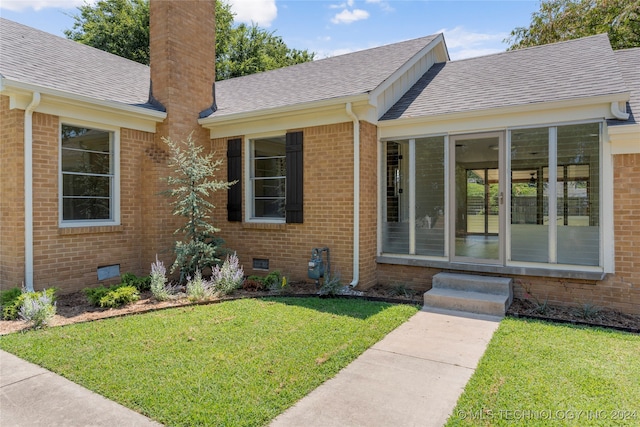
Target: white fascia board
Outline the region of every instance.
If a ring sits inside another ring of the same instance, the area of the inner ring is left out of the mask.
[[[198,121],[204,128],[209,129],[211,138],[220,138],[240,135],[259,134],[269,132],[332,124],[351,121],[345,110],[346,102],[352,102],[358,115],[368,116],[367,112],[373,108],[368,104],[369,98],[367,94],[351,97],[337,98],[318,102],[288,106],[279,108],[262,110],[254,112],[204,118]]]
[[[408,61],[395,71],[371,92],[371,101],[375,107],[376,105],[378,96],[391,87],[396,81],[413,67],[426,55],[439,44],[444,42],[444,35],[441,33],[416,54]],[[441,59],[444,63],[448,58],[448,52],[445,44],[444,51],[446,54],[446,58],[440,58],[443,52],[439,52],[438,59]]]
[[[636,124],[619,124],[612,126],[606,126],[606,133],[608,134],[611,150],[611,154],[636,154],[640,153],[640,124],[634,123]]]
[[[595,119],[611,119],[611,103],[627,96],[629,92],[617,94],[545,103],[539,103],[447,114],[424,116],[378,121],[377,125],[381,130],[381,138],[387,138],[436,133],[468,132],[545,123],[553,123]]]
[[[24,109],[29,104],[32,92],[40,92],[42,99],[37,111],[43,113],[59,116],[63,116],[143,131],[155,133],[157,124],[162,122],[166,117],[168,113],[140,107],[133,106],[117,102],[97,99],[48,88],[1,78],[0,93],[10,97],[10,109]]]

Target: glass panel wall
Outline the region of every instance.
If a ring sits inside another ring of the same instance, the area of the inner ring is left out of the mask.
[[[417,255],[444,256],[445,240],[445,220],[444,216],[445,210],[445,151],[444,136],[416,139],[416,175],[415,204],[416,208],[415,221],[415,249]]]
[[[511,134],[511,261],[544,262],[549,262],[548,199],[549,129],[544,128],[514,130]]]
[[[600,261],[599,250],[600,242],[599,213],[600,199],[599,178],[599,138],[600,132],[598,123],[591,123],[558,127],[557,148],[558,163],[557,168],[557,262],[563,264],[586,265],[598,266]]]
[[[409,141],[388,141],[386,145],[386,188],[385,209],[383,221],[383,251],[388,253],[409,254],[409,154]]]

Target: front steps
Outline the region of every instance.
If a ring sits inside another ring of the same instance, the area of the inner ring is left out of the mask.
[[[451,273],[439,273],[433,276],[432,289],[424,293],[424,307],[429,307],[491,315],[496,316],[504,316],[513,299],[512,282],[511,278],[496,277]]]

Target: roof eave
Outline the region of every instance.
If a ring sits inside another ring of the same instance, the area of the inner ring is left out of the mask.
[[[26,83],[0,76],[0,93],[9,96],[13,95],[28,94],[37,92],[59,102],[81,106],[89,106],[95,109],[133,116],[138,119],[149,120],[158,123],[162,122],[166,117],[168,113],[139,106],[131,105],[115,101],[103,100],[76,94],[42,86]]]
[[[245,112],[221,115],[217,116],[215,115],[204,118],[198,120],[198,123],[204,127],[209,129],[218,124],[223,123],[228,123],[267,119],[271,117],[289,114],[297,114],[303,111],[307,111],[316,109],[321,110],[345,104],[349,102],[354,103],[369,103],[370,99],[370,95],[366,93],[364,94],[353,95],[303,103],[293,104],[279,107],[256,110]]]
[[[532,112],[542,110],[578,107],[586,105],[623,102],[629,101],[630,96],[630,92],[626,91],[612,94],[587,97],[575,98],[565,100],[549,102],[540,102],[478,110],[474,110],[459,112],[398,118],[377,121],[380,128],[388,126],[397,126],[401,124],[411,124],[421,122],[427,122],[449,120],[458,120],[475,117],[492,116],[504,114],[508,114]],[[606,119],[614,119],[613,115],[610,116]]]

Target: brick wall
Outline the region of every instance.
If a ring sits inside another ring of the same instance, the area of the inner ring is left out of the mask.
[[[350,283],[353,277],[353,124],[348,122],[333,125],[313,127],[302,129],[304,136],[303,150],[304,162],[304,224],[260,224],[241,222],[227,222],[226,204],[227,200],[226,192],[216,193],[214,199],[215,206],[214,223],[221,229],[220,236],[225,239],[227,247],[237,252],[246,274],[266,275],[265,271],[253,271],[252,258],[270,259],[270,271],[279,270],[293,280],[307,280],[307,264],[314,247],[329,247],[332,271],[339,273],[343,283]],[[227,138],[211,140],[211,150],[226,156]],[[226,160],[220,170],[219,178],[227,180]],[[363,175],[372,172],[363,168]],[[365,230],[372,224],[364,223]],[[243,181],[243,193],[247,190]],[[366,137],[371,138],[369,129]],[[243,159],[247,154],[243,149]]]
[[[59,120],[57,116],[33,113],[34,207],[34,288],[41,289],[55,286],[63,294],[97,284],[97,267],[106,265],[119,264],[121,273],[147,274],[151,260],[142,258],[142,212],[140,201],[143,185],[140,166],[144,153],[144,146],[153,142],[153,134],[121,128],[120,137],[120,174],[121,178],[120,195],[121,225],[117,226],[59,228],[58,199],[59,190],[58,186]],[[115,278],[106,283],[114,283]]]
[[[9,98],[5,96],[0,96],[0,290],[20,285],[24,279],[24,146],[23,142],[24,110],[9,110]]]
[[[377,202],[378,196],[377,169],[377,127],[367,122],[360,122],[360,248],[359,273],[360,277],[358,289],[366,289],[377,284],[376,264],[375,259],[377,251]]]

